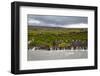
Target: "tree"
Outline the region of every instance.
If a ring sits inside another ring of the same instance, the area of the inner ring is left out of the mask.
[[[66,47],[66,43],[64,42],[63,42],[59,44],[59,46],[62,50],[63,49]]]

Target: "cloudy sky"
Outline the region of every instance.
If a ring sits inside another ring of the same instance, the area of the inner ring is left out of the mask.
[[[36,15],[28,14],[27,19],[28,17],[28,25],[31,26],[29,25],[34,26],[42,26],[55,27],[86,27],[88,23],[88,17],[72,16],[60,16],[46,15]]]

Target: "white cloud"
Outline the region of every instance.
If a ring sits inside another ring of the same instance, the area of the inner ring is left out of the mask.
[[[31,19],[27,22],[32,25],[33,24],[38,24],[42,23],[38,20],[34,19]]]
[[[88,24],[80,23],[81,24],[76,24],[64,25],[60,26],[60,27],[69,28],[88,28]]]
[[[82,23],[74,24],[64,25],[60,25],[51,23],[50,25],[50,23],[46,23],[42,21],[34,19],[29,19],[28,23],[29,25],[38,26],[42,26],[53,27],[57,27],[70,28],[88,28],[88,24]]]

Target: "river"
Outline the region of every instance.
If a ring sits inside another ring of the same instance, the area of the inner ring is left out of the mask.
[[[28,61],[39,60],[50,60],[63,59],[81,59],[88,58],[88,51],[86,50],[81,51],[83,50],[80,51],[79,49],[78,51],[72,50],[73,51],[69,50],[54,50],[50,51],[42,50],[35,50],[37,51],[28,50],[28,58],[27,56],[28,60]]]

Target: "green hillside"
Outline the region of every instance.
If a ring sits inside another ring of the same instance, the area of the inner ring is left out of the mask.
[[[42,47],[48,49],[49,51],[51,47],[53,48],[57,47],[55,48],[64,48],[68,49],[69,46],[71,46],[73,40],[76,41],[74,40],[78,40],[82,43],[83,43],[85,44],[81,46],[87,48],[87,44],[88,38],[87,40],[88,36],[88,29],[86,28],[67,28],[53,27],[46,27],[32,26],[28,26],[28,42],[31,42],[29,43],[28,44],[28,48],[38,47]]]

